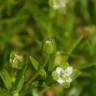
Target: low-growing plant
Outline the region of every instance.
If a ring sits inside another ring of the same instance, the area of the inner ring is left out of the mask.
[[[96,96],[96,53],[96,15],[96,0],[0,0],[0,96]]]

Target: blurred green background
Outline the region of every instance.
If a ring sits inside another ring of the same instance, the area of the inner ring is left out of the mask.
[[[76,80],[73,81],[70,87],[66,89],[61,87],[62,86],[56,86],[56,87],[58,91],[57,94],[54,90],[54,94],[55,92],[57,96],[96,96],[96,0],[62,0],[65,1],[69,1],[66,5],[66,7],[62,8],[62,5],[60,8],[56,9],[53,8],[53,5],[56,0],[4,0],[0,0],[0,70],[1,70],[8,67],[9,60],[10,56],[10,52],[15,50],[20,52],[23,54],[31,55],[38,59],[38,61],[42,64],[45,58],[48,58],[43,54],[42,49],[42,44],[47,38],[51,38],[55,40],[57,46],[57,50],[64,51],[65,56],[69,54],[70,56],[68,60],[69,64],[80,70],[81,73]],[[0,87],[2,87],[0,91],[2,94],[2,88],[4,88],[2,79],[0,77]],[[31,95],[33,96],[38,96],[40,95]],[[57,0],[59,3],[60,1]],[[39,90],[39,85],[38,88]],[[3,95],[6,96],[8,95]]]

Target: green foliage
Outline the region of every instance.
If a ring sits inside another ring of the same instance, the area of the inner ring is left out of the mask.
[[[8,90],[5,89],[0,87],[0,95],[3,96],[10,96],[10,92],[9,94]]]
[[[9,90],[11,89],[12,85],[11,77],[10,76],[8,72],[4,69],[0,72],[0,75],[4,83],[5,87]]]
[[[0,96],[51,96],[48,94],[59,96],[96,96],[96,31],[96,0],[0,0]]]
[[[34,58],[30,56],[30,60],[32,64],[34,69],[37,70],[38,70],[39,66],[39,62]]]

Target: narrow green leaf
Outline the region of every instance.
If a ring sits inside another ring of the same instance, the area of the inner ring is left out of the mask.
[[[23,74],[19,81],[16,87],[16,91],[18,92],[22,89],[24,82],[24,76]]]
[[[19,74],[16,81],[16,85],[14,86],[16,86],[16,90],[14,91],[18,92],[21,91],[22,88],[24,84],[25,79],[25,75],[24,77],[26,70],[27,66],[24,66],[24,67],[20,73]]]
[[[5,87],[9,90],[11,89],[12,85],[12,81],[10,76],[8,72],[6,71],[8,70],[3,69],[0,73],[0,75],[4,83]]]
[[[37,60],[31,56],[29,57],[32,65],[35,70],[38,70],[39,66],[39,62]]]
[[[87,24],[88,23],[90,22],[90,15],[88,9],[88,0],[80,0],[81,10],[83,18]]]

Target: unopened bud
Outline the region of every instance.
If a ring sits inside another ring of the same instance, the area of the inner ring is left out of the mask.
[[[49,39],[45,41],[43,47],[43,51],[48,54],[50,54],[54,53],[56,49],[56,45],[55,40],[51,39]]]

